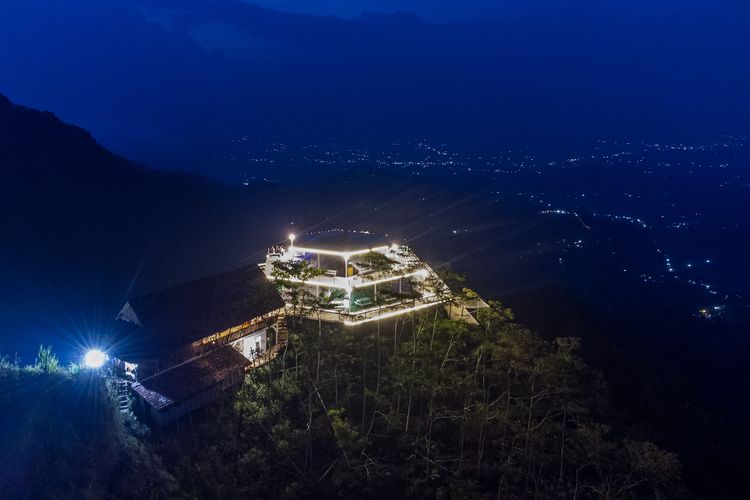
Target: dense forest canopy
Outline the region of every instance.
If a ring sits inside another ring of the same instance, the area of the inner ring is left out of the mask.
[[[84,497],[141,498],[351,498],[355,496],[409,498],[684,498],[677,456],[629,434],[609,406],[605,382],[576,355],[577,338],[561,338],[549,343],[513,321],[511,311],[494,302],[480,314],[480,327],[451,320],[439,309],[353,330],[308,319],[288,317],[290,338],[286,349],[272,362],[249,373],[237,394],[227,394],[221,401],[158,433],[149,432],[130,417],[116,412],[102,378],[74,370],[44,369],[52,352],[42,353],[34,366],[25,369],[5,359],[0,376],[2,407],[15,409],[3,415],[3,426],[23,425],[24,432],[3,435],[3,454],[20,453],[25,460],[1,460],[0,488],[19,492],[20,497],[64,497],[75,491]],[[33,475],[27,468],[60,463]]]

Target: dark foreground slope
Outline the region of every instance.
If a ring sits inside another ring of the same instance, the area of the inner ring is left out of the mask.
[[[42,373],[38,370],[26,371],[0,361],[0,421],[3,431],[0,435],[0,494],[3,498],[33,499],[44,498],[81,498],[85,499],[108,498],[142,498],[164,496],[176,491],[176,481],[163,470],[160,460],[136,437],[136,433],[126,429],[117,415],[102,378],[92,374]]]

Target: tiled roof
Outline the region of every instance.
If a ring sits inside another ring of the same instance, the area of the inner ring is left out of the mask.
[[[221,383],[227,378],[244,370],[251,362],[231,346],[225,345],[208,353],[145,379],[139,383],[134,384],[131,388],[153,407],[158,410],[163,410],[175,403],[184,401]]]
[[[135,354],[134,361],[165,353],[173,349],[182,347],[208,336],[238,325],[283,307],[284,301],[256,264],[247,267],[208,277],[131,299],[123,310],[136,315],[141,325],[125,323],[122,312],[118,322],[122,330],[123,349]]]

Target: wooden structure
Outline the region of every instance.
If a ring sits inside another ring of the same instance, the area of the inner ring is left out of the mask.
[[[122,344],[113,355],[117,363],[129,369],[136,382],[131,386],[136,398],[136,410],[158,425],[164,425],[215,399],[221,391],[240,383],[246,370],[265,362],[275,355],[278,346],[268,346],[268,331],[276,329],[279,316],[283,313],[284,301],[256,265],[197,280],[129,300],[117,316]]]
[[[478,318],[478,310],[489,308],[489,306],[482,298],[478,296],[471,298],[454,297],[454,300],[448,303],[444,306],[447,313],[451,319],[464,322],[473,325],[479,325]]]
[[[198,357],[151,376],[131,386],[137,397],[135,406],[138,414],[146,417],[152,422],[160,426],[165,425],[213,401],[225,390],[241,383],[246,369],[252,362],[230,346],[225,345]]]

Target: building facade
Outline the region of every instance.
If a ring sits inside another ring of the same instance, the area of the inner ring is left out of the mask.
[[[256,265],[197,280],[174,287],[131,299],[123,307],[117,317],[122,340],[113,364],[134,382],[131,386],[136,398],[136,409],[154,423],[163,425],[215,399],[221,391],[241,382],[246,370],[270,359],[278,347],[270,342],[279,315],[283,313],[284,301]]]

